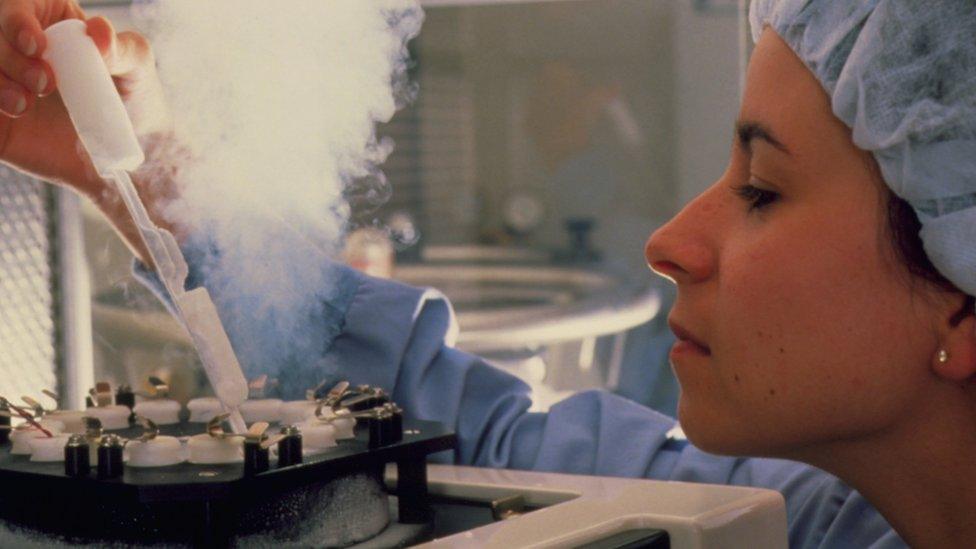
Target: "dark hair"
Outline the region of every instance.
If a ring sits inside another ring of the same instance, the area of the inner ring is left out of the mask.
[[[913,208],[905,201],[888,190],[887,209],[887,222],[895,251],[902,263],[907,269],[909,273],[943,290],[950,292],[961,292],[958,288],[940,273],[936,269],[925,252],[919,233],[921,224]],[[975,300],[973,296],[967,296],[965,303],[952,319],[952,323],[956,324],[967,316],[973,314]]]

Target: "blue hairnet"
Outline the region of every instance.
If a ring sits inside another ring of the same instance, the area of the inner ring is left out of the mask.
[[[923,226],[920,233],[927,255],[940,273],[966,293],[976,296],[976,3],[971,0],[753,0],[750,15],[753,39],[757,40],[767,24],[788,44],[822,84],[831,99],[833,113],[851,128],[855,145],[874,154],[888,187],[913,206]]]

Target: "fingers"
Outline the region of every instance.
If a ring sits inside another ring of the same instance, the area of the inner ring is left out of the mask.
[[[47,45],[43,27],[58,21],[71,18],[84,18],[84,14],[75,0],[0,0],[0,112],[10,116],[19,116],[31,107],[36,97],[50,94],[55,89],[55,79],[50,67],[39,58]],[[117,35],[111,23],[103,17],[96,17],[87,20],[88,33],[94,41],[121,90],[138,81],[147,68],[155,67],[152,51],[146,39],[138,33],[124,32]]]
[[[46,46],[46,37],[42,29],[52,24],[65,19],[83,19],[85,15],[75,0],[3,0],[0,4],[0,33],[13,48],[24,56],[39,58]]]
[[[171,122],[160,82],[156,73],[154,56],[150,45],[146,38],[136,32],[124,32],[116,34],[110,21],[100,16],[87,20],[88,31],[103,57],[104,61],[129,112],[134,128],[139,135],[168,131],[171,127]]]
[[[155,61],[150,44],[144,36],[135,32],[124,32],[117,35],[116,57],[109,64],[109,70],[115,76],[125,76],[143,72],[147,67],[154,66]]]
[[[92,38],[103,57],[106,58],[113,52],[109,51],[115,48],[115,33],[114,28],[109,20],[101,16],[97,16],[91,18],[86,21],[88,35]]]
[[[0,40],[0,73],[8,79],[16,82],[33,95],[45,95],[51,92],[54,86],[53,77],[47,64],[39,59],[24,56],[12,48],[10,43],[4,40]]]
[[[133,32],[124,32],[116,34],[109,20],[102,17],[93,17],[87,21],[89,34],[102,54],[110,73],[115,77],[123,79],[142,73],[147,66],[152,66],[154,62],[152,51],[147,39],[140,34]]]
[[[59,20],[68,19],[85,19],[85,14],[76,0],[65,0],[60,18]]]
[[[0,40],[0,111],[9,116],[16,117],[22,115],[33,103],[35,97],[40,94],[50,93],[54,86],[54,82],[46,63],[39,60],[25,57],[14,51],[11,45],[4,40]]]
[[[28,0],[5,0],[0,5],[0,31],[8,44],[22,56],[31,57],[39,56],[46,44],[46,40],[37,15],[35,2]]]
[[[63,19],[80,17],[83,13],[74,0],[1,0],[0,5],[0,111],[10,116],[19,116],[31,107],[36,96],[50,94],[55,87],[53,75],[47,64],[39,59],[47,45],[43,26]]]
[[[23,114],[32,104],[35,95],[49,91],[52,86],[52,81],[45,63],[36,58],[45,42],[40,23],[35,14],[34,5],[26,0],[8,0],[0,3],[0,72],[0,111],[9,116],[15,117]]]
[[[34,99],[34,94],[28,92],[18,83],[9,79],[5,75],[0,75],[0,112],[11,117],[17,117],[22,115],[33,105]]]

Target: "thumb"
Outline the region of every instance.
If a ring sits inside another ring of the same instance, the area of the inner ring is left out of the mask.
[[[128,32],[116,33],[110,21],[104,17],[98,16],[87,20],[88,31],[103,57],[111,75],[123,81],[138,78],[147,66],[153,66],[154,60],[151,47],[145,37],[138,33]]]
[[[109,20],[103,17],[94,17],[87,20],[88,32],[100,52],[122,98],[134,127],[138,135],[171,131],[171,122],[161,85],[156,72],[154,55],[147,39],[137,32],[123,32],[117,34]]]

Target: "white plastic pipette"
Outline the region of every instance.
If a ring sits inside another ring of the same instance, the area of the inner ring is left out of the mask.
[[[229,420],[234,433],[243,433],[247,428],[237,408],[248,396],[247,384],[209,293],[203,286],[186,292],[184,286],[188,271],[187,264],[171,232],[155,226],[127,174],[144,162],[144,155],[110,75],[92,39],[87,35],[85,22],[78,20],[66,20],[51,26],[45,32],[49,41],[44,57],[55,73],[60,94],[79,136],[99,174],[113,180],[146,245],[149,254],[179,317],[192,339],[216,396],[231,415]]]
[[[238,408],[248,396],[247,384],[211,297],[204,286],[186,292],[184,286],[188,271],[188,265],[171,232],[154,225],[125,170],[115,170],[109,175],[115,182],[119,192],[145,243],[148,252],[180,318],[191,337],[215,394],[230,415],[228,419],[234,432],[239,434],[245,432],[247,428]]]

